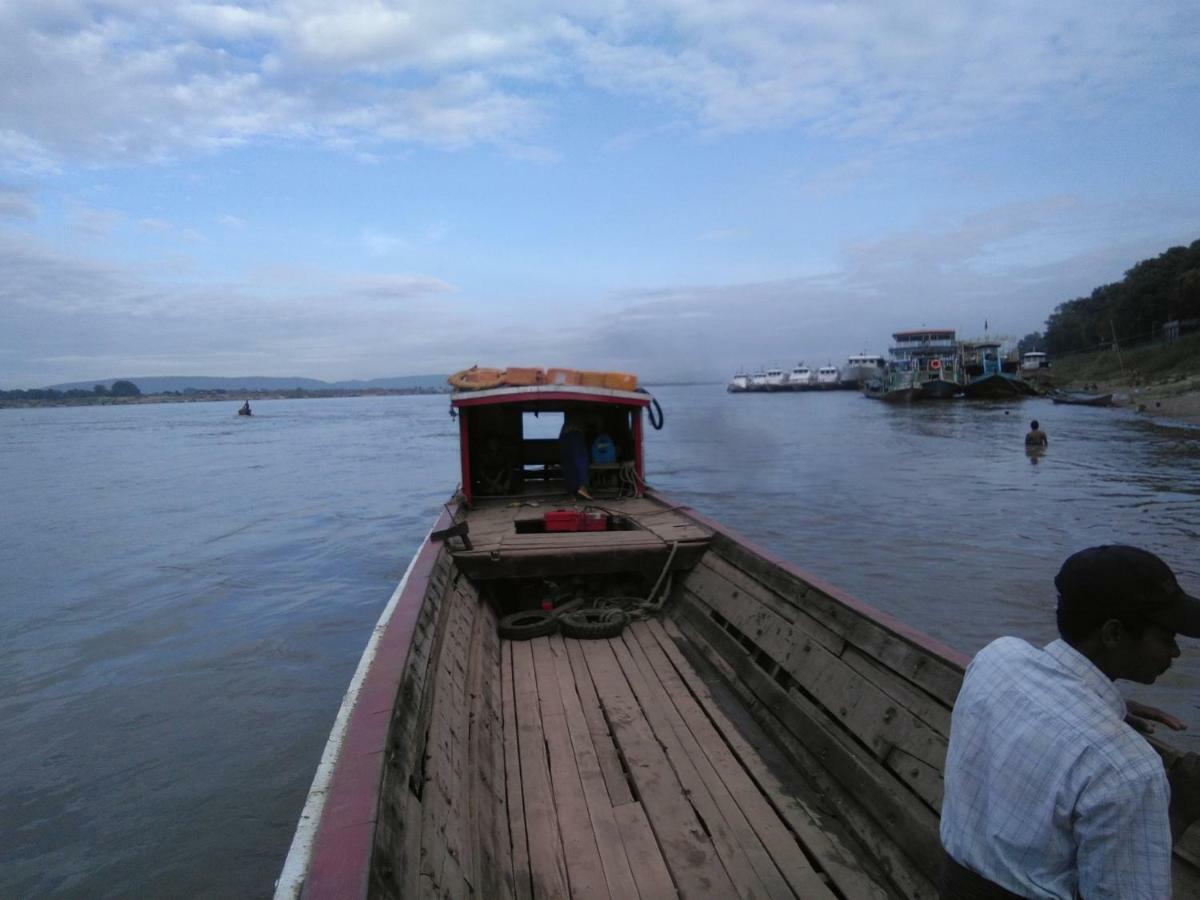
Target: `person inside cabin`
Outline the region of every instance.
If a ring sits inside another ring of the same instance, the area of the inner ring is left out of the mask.
[[[1038,420],[1033,420],[1030,424],[1030,430],[1026,435],[1024,441],[1026,448],[1045,448],[1048,444],[1048,438],[1045,432],[1040,429]]]
[[[588,488],[589,460],[589,445],[587,432],[589,421],[586,413],[576,409],[568,409],[564,415],[564,422],[559,435],[560,462],[567,492],[581,499],[594,500]]]
[[[1124,700],[1114,681],[1124,679],[1151,685],[1180,654],[1176,634],[1200,638],[1200,599],[1184,593],[1169,565],[1147,550],[1121,545],[1105,545],[1080,551],[1067,559],[1056,577],[1058,639],[1040,649],[1014,637],[1000,637],[978,653],[968,667],[952,715],[940,830],[945,856],[940,897],[973,900],[1020,897],[1104,900],[1171,897],[1171,845],[1200,814],[1200,756],[1187,752],[1169,768],[1139,731],[1152,731],[1151,719],[1177,730],[1185,725],[1161,710]]]

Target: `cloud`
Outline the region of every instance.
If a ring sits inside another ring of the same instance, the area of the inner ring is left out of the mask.
[[[370,0],[289,0],[250,4],[14,0],[0,6],[0,82],[10,86],[0,110],[0,157],[14,171],[51,171],[67,158],[100,162],[163,159],[255,141],[284,140],[345,149],[368,161],[384,146],[412,144],[454,148],[487,143],[520,157],[552,162],[555,156],[536,136],[542,122],[571,103],[581,87],[648,101],[668,126],[634,127],[612,138],[614,149],[676,127],[717,134],[799,127],[818,133],[888,142],[933,139],[1067,106],[1086,112],[1140,82],[1194,90],[1198,47],[1190,5],[1172,0],[1142,4],[1036,3],[1026,0],[990,7],[918,0],[898,4],[767,1],[746,5],[703,2],[592,0],[571,3],[462,0],[401,6]]]
[[[265,270],[239,282],[195,287],[157,280],[150,272],[57,251],[28,236],[0,230],[0,327],[6,352],[0,356],[0,384],[34,387],[57,382],[134,373],[277,372],[282,364],[288,371],[332,377],[395,373],[408,367],[399,361],[427,343],[451,347],[461,322],[451,311],[428,304],[428,299],[453,292],[455,287],[438,278],[418,275],[348,275],[311,270]]]
[[[32,220],[37,219],[38,211],[31,192],[23,189],[7,187],[0,183],[0,218]]]

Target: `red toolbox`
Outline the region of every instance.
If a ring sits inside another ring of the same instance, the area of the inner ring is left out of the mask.
[[[588,510],[579,513],[579,531],[603,531],[607,530],[608,524],[608,515],[599,511]]]
[[[608,527],[608,515],[598,511],[555,510],[544,513],[545,532],[605,531]]]
[[[572,510],[555,510],[544,513],[545,532],[571,532],[578,531],[580,527],[580,512]]]

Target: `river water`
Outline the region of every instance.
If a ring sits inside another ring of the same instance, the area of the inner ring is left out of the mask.
[[[5,623],[0,632],[0,896],[264,896],[270,893],[336,709],[377,616],[457,479],[456,435],[445,395],[258,402],[252,419],[234,417],[235,404],[207,403],[0,411],[0,605]],[[1086,545],[1117,541],[1143,545],[1165,557],[1191,591],[1200,592],[1197,503],[1200,492],[1200,431],[1149,421],[1127,412],[1052,405],[1045,401],[893,407],[851,393],[732,395],[710,385],[657,388],[667,423],[647,438],[649,482],[777,554],[968,654],[1004,632],[1043,642],[1054,637],[1052,579],[1064,556]],[[1185,655],[1154,687],[1129,694],[1169,709],[1190,724],[1182,744],[1200,750],[1200,641],[1181,640]],[[1021,440],[1031,418],[1040,419],[1051,440],[1045,456],[1027,458]]]

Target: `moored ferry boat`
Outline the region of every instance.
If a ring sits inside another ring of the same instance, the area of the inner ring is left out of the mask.
[[[554,383],[526,374],[516,386],[500,374],[463,378],[450,403],[457,420],[461,480],[380,616],[343,701],[277,886],[276,898],[766,897],[835,898],[933,897],[942,858],[937,826],[951,708],[962,678],[965,657],[736,535],[726,527],[647,486],[645,423],[664,424],[654,399],[623,373],[566,373]],[[566,476],[574,458],[544,432],[548,420],[590,451],[585,463],[593,501],[568,492]],[[1176,852],[1175,885],[1184,897],[1200,891],[1194,846]]]
[[[816,375],[808,366],[801,362],[791,369],[787,376],[787,384],[790,390],[808,390],[816,387]]]
[[[771,367],[766,371],[765,382],[765,389],[769,391],[776,391],[785,389],[785,374],[782,368],[776,367]]]
[[[962,346],[966,378],[964,393],[968,399],[1008,399],[1034,395],[1038,392],[1017,375],[1017,362],[1006,359],[999,341],[980,341],[964,342]]]
[[[895,361],[908,361],[914,383],[923,399],[950,399],[962,393],[962,373],[959,350],[954,331],[949,329],[921,329],[921,330],[897,332],[893,335],[894,343],[890,353]]]
[[[739,369],[732,378],[727,387],[727,392],[744,392],[750,390],[750,384],[751,376],[747,373]]]
[[[884,369],[886,361],[883,356],[865,353],[850,355],[847,360],[847,365],[841,369],[842,383],[843,387],[852,388],[860,388],[870,378],[877,376]]]
[[[817,371],[816,380],[817,386],[822,389],[830,389],[837,388],[840,383],[840,373],[836,366],[829,365],[820,367]]]
[[[921,390],[916,381],[911,361],[907,360],[890,361],[884,369],[864,382],[862,388],[863,396],[872,399],[879,399],[892,403],[910,403],[920,399],[922,395]]]

